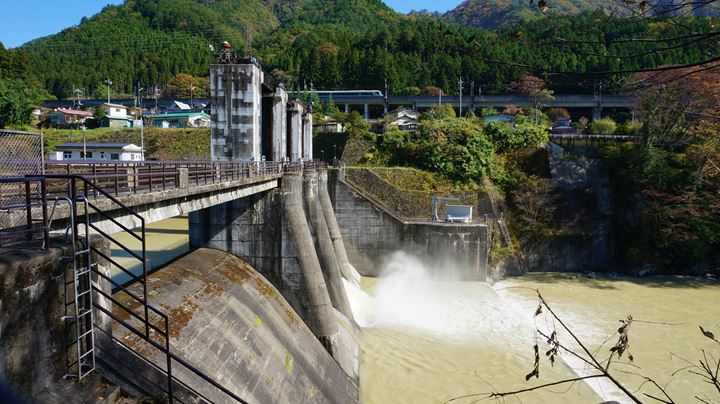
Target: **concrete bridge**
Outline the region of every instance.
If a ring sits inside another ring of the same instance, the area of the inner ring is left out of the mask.
[[[386,99],[382,96],[335,95],[332,99],[334,103],[341,107],[345,112],[349,112],[353,106],[361,106],[365,118],[369,119],[372,115],[370,107],[379,106],[385,114],[390,110],[403,106],[421,110],[430,108],[439,105],[452,105],[456,110],[462,106],[463,111],[478,110],[486,107],[501,108],[509,106],[530,107],[535,105],[536,101],[533,97],[516,95],[463,96],[462,98],[458,96],[390,96]],[[592,95],[557,95],[550,99],[541,100],[542,106],[547,108],[560,107],[568,109],[581,109],[597,111],[607,108],[631,110],[633,106],[633,100],[630,96],[614,95],[608,95],[600,97]],[[324,101],[329,98],[328,94],[320,97]]]
[[[458,110],[462,104],[463,111],[478,110],[486,107],[503,108],[508,106],[531,107],[537,102],[533,97],[512,94],[475,96],[464,95],[462,99],[458,96],[408,96],[402,95],[385,97],[381,95],[353,95],[333,94],[332,98],[334,103],[345,113],[358,109],[362,112],[365,119],[376,118],[389,111],[403,106],[421,110],[432,108],[440,104],[451,105]],[[550,99],[540,100],[544,108],[562,107],[573,111],[578,110],[591,111],[593,117],[599,116],[601,109],[607,109],[631,111],[634,105],[634,97],[622,95],[603,95],[602,97],[590,94],[559,94]],[[59,100],[55,101],[47,101],[43,105],[48,108],[67,106],[67,101]],[[118,99],[111,102],[131,106],[135,105],[137,101],[133,99]],[[83,100],[83,104],[87,106],[99,106],[107,100]],[[196,105],[208,105],[211,100],[207,98],[199,98],[192,101]],[[167,107],[171,105],[174,100],[160,100],[158,106]],[[330,95],[322,93],[318,95],[321,101],[325,102],[329,99]],[[154,100],[145,100],[144,105],[154,105]],[[182,100],[189,103],[191,100]]]

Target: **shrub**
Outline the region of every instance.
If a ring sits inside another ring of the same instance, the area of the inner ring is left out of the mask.
[[[422,164],[429,169],[440,173],[456,181],[477,180],[488,174],[493,160],[493,145],[483,133],[479,126],[463,119],[442,119],[425,121],[420,126],[421,149],[423,154]]]
[[[570,115],[566,108],[551,108],[547,110],[547,114],[550,119],[554,122],[560,119],[569,119]]]
[[[597,135],[612,135],[617,129],[617,125],[615,121],[610,118],[602,118],[592,122],[589,126],[589,129],[592,134]]]
[[[631,120],[625,122],[618,127],[616,132],[621,134],[634,136],[639,135],[643,127],[643,123],[638,120]]]

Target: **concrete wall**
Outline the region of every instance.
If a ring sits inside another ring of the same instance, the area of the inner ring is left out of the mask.
[[[261,86],[264,80],[263,72],[259,67],[253,64],[234,65],[230,64],[210,65],[211,121],[211,159],[217,161],[260,160],[261,154],[261,127],[262,91]]]
[[[54,248],[41,249],[39,243],[22,244],[0,249],[0,383],[7,382],[12,390],[29,402],[72,402],[76,393],[71,382],[62,382],[66,372],[67,344],[75,335],[66,328],[61,317],[65,315],[64,275],[72,277],[72,264],[67,261],[61,261],[59,257],[71,255],[71,248],[60,240],[53,240]],[[105,318],[96,312],[95,319],[97,324],[107,330],[109,326]],[[94,240],[95,246],[109,254],[109,245]],[[109,285],[93,277],[94,282],[105,291],[109,291]],[[96,330],[96,345],[106,342]],[[108,273],[108,268],[105,262],[99,262],[99,269]]]
[[[489,230],[484,224],[407,223],[400,220],[371,202],[337,178],[337,171],[332,171],[329,180],[329,192],[350,263],[364,276],[379,276],[385,259],[395,251],[402,250],[419,256],[432,267],[443,268],[456,268],[463,279],[485,280],[487,272],[487,260],[489,249]]]

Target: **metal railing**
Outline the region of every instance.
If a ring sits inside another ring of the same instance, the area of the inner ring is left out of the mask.
[[[281,175],[284,171],[283,163],[274,162],[222,162],[200,161],[154,161],[132,162],[104,162],[76,160],[72,161],[49,161],[45,163],[46,174],[79,175],[94,182],[96,186],[101,187],[114,196],[162,191],[188,187],[201,186],[241,180]]]
[[[41,236],[45,247],[49,246],[49,239],[47,185],[43,177],[28,177],[19,178],[0,178],[0,217],[0,246],[5,246],[6,244],[22,240],[32,240]],[[23,225],[14,224],[12,218],[13,214],[24,215]]]
[[[568,140],[566,141],[580,140],[594,142],[639,142],[643,140],[643,136],[625,135],[604,135],[582,134],[549,134],[548,137],[551,140]]]

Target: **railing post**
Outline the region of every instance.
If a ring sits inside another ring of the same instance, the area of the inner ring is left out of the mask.
[[[32,238],[32,211],[30,193],[30,180],[26,179],[25,182],[25,191],[26,213],[27,237],[30,241]]]
[[[43,232],[45,250],[50,247],[49,236],[50,229],[49,228],[47,206],[47,189],[46,178],[42,178],[40,183],[41,191],[42,214],[43,220]]]
[[[119,182],[118,169],[118,165],[116,162],[114,165],[114,174],[115,192],[115,196],[118,196],[119,194]]]
[[[99,182],[97,176],[97,167],[96,163],[92,163],[92,173],[93,173],[92,177],[94,182],[97,183]],[[95,198],[97,198],[97,190],[95,189],[93,189],[93,193]]]

